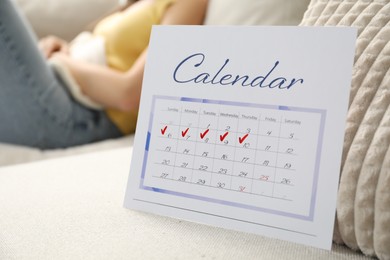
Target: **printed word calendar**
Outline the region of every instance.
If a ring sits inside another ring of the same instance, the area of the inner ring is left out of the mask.
[[[353,58],[356,30],[349,28],[254,27],[158,26],[153,28],[145,72],[131,167],[125,199],[125,207],[217,226],[301,243],[330,250],[334,222],[337,188]]]

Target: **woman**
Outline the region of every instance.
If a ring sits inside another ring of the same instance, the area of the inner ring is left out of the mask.
[[[50,37],[40,42],[41,53],[29,28],[17,11],[10,0],[0,1],[0,142],[4,142],[35,147],[43,149],[67,147],[120,136],[131,133],[134,129],[136,113],[138,109],[144,68],[150,31],[153,24],[173,25],[178,24],[202,24],[208,0],[144,0],[135,3],[123,11],[109,16],[98,23],[92,34],[92,38],[104,39],[106,65],[96,64],[76,59],[69,55],[67,43],[55,37]],[[81,101],[82,98],[103,107],[103,110],[98,110]],[[55,68],[60,68],[56,74],[44,57],[55,61]],[[81,96],[74,93],[72,82],[76,85]]]

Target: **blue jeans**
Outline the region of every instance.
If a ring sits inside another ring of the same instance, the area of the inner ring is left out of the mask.
[[[71,97],[67,89],[48,65],[38,48],[36,38],[25,19],[18,11],[11,0],[0,0],[0,142],[23,145],[47,149],[68,147],[121,136],[119,130],[108,118],[104,112],[89,109],[81,105]]]

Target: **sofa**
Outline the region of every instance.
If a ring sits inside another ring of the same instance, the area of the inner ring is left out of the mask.
[[[325,251],[267,238],[209,227],[145,214],[135,213],[131,217],[138,225],[145,225],[145,232],[154,233],[148,226],[148,221],[157,232],[149,238],[154,241],[165,237],[177,243],[184,231],[194,232],[193,238],[200,239],[205,236],[206,242],[199,243],[199,248],[191,248],[180,253],[163,255],[159,252],[137,251],[137,259],[143,256],[152,259],[191,259],[190,253],[201,251],[201,254],[192,254],[193,258],[203,258],[207,259],[245,257],[251,259],[367,259],[374,257],[381,259],[390,259],[390,193],[387,188],[390,183],[390,113],[388,108],[390,103],[389,54],[389,35],[390,5],[387,0],[328,0],[266,0],[262,1],[254,0],[210,0],[205,25],[252,25],[355,26],[359,29],[351,90],[351,94],[344,145],[334,236],[334,244],[331,252]],[[117,1],[111,0],[60,1],[56,0],[14,0],[29,20],[38,37],[54,34],[65,39],[70,40],[91,23],[112,9],[120,5]],[[133,135],[72,148],[42,151],[37,149],[0,143],[0,166],[7,167],[12,171],[12,165],[60,157],[78,155],[82,156],[99,151],[109,154],[120,149],[127,149],[130,153],[133,142]],[[2,253],[10,259],[19,259],[18,254],[12,251],[3,238],[0,230],[0,260]],[[237,243],[244,247],[245,252],[235,253],[228,244]],[[214,247],[220,250],[226,250],[230,254],[212,253]],[[173,233],[167,234],[166,224],[173,225]],[[92,254],[90,259],[105,259],[102,255]],[[225,246],[214,239],[224,237]],[[49,260],[55,253],[46,255]],[[68,258],[65,253],[58,258]],[[140,236],[140,230],[133,233]],[[30,258],[23,254],[21,258]]]

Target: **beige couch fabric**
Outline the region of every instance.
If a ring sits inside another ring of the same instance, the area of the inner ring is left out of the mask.
[[[6,166],[31,162],[36,161],[68,156],[75,155],[79,155],[99,151],[109,150],[119,148],[128,147],[132,147],[133,143],[134,135],[129,135],[131,136],[127,136],[115,139],[111,139],[89,144],[73,147],[61,149],[41,150],[34,148],[3,143],[0,143],[0,168]]]
[[[301,22],[303,15],[307,8],[310,0],[250,0],[209,0],[209,4],[205,21],[205,25],[297,25]]]
[[[86,29],[91,24],[97,21],[98,18],[102,17],[118,6],[119,4],[118,0],[14,0],[26,16],[33,28],[39,38],[53,34],[69,41],[75,37],[80,32]]]
[[[350,97],[350,104],[348,113],[343,152],[341,175],[338,197],[336,226],[334,240],[343,243],[356,250],[360,250],[367,255],[375,255],[382,259],[390,259],[390,111],[390,74],[389,70],[390,62],[390,2],[386,0],[329,0],[313,0],[304,16],[301,26],[352,26],[358,28],[358,34]]]
[[[252,234],[234,231],[126,209],[123,206],[123,202],[133,148],[123,148],[107,151],[60,158],[16,166],[0,168],[0,260],[60,260],[64,259],[77,260],[116,260],[120,259],[127,260],[166,260],[192,260],[201,259],[236,260],[240,259],[267,260],[328,260],[333,259],[370,260],[370,258],[339,245],[334,244],[331,251],[324,250]]]

